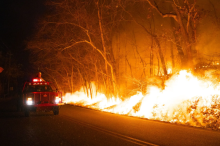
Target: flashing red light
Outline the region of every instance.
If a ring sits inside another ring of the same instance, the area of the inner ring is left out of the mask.
[[[33,82],[38,82],[38,79],[33,79]]]
[[[44,81],[40,78],[41,79],[35,78],[34,77],[33,82],[41,82]]]

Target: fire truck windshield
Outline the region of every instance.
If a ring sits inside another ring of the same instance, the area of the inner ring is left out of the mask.
[[[46,85],[26,85],[25,90],[24,88],[24,92],[52,92],[53,91],[51,87],[52,86]]]

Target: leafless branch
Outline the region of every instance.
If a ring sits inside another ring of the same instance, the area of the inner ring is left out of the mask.
[[[146,0],[152,8],[154,8],[163,18],[167,17],[171,17],[175,19],[177,22],[178,20],[177,19],[177,15],[176,14],[168,13],[164,13],[161,11],[160,10],[158,7],[158,6],[154,0],[153,0],[154,4],[151,4],[153,3],[149,0]]]

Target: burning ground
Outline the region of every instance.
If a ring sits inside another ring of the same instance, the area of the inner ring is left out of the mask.
[[[124,100],[119,97],[114,97],[108,98],[102,93],[93,94],[92,98],[87,96],[83,89],[72,94],[69,93],[65,95],[64,99],[66,103],[77,105],[99,110],[113,113],[150,119],[188,125],[197,127],[210,128],[216,130],[220,130],[220,85],[218,81],[212,77],[208,76],[201,78],[195,76],[189,72],[183,70],[177,74],[173,75],[170,79],[165,82],[165,87],[163,90],[155,86],[147,86],[147,95],[144,95],[140,92]],[[93,93],[97,93],[95,87],[93,84]]]

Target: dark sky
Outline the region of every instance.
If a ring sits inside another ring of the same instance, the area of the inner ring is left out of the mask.
[[[17,58],[18,58],[18,61],[24,62],[24,55],[27,59],[28,55],[27,51],[23,51],[25,47],[25,40],[26,40],[32,36],[36,27],[38,20],[44,13],[45,9],[44,2],[46,0],[1,0],[0,3],[0,17],[1,21],[0,26],[0,44],[2,51],[3,51],[11,50],[12,54]]]

